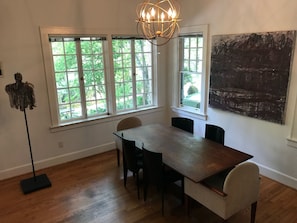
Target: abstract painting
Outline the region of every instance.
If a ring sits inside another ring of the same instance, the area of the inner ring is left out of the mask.
[[[282,31],[280,32],[272,32],[230,35],[216,35],[212,37],[211,64],[209,103],[210,107],[216,108],[259,119],[281,124],[284,124],[287,92],[291,68],[291,63],[293,55],[293,49],[295,41],[295,31]]]

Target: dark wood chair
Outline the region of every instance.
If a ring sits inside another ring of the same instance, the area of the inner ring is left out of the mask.
[[[131,128],[137,127],[142,125],[142,123],[140,119],[136,117],[130,117],[123,119],[118,123],[117,127],[117,131],[119,131]],[[120,152],[122,149],[122,144],[121,139],[117,137],[116,140],[117,159],[118,166],[120,166]]]
[[[179,128],[185,131],[189,132],[193,134],[194,130],[194,121],[191,119],[183,117],[172,117],[171,120],[171,125],[175,127]]]
[[[206,124],[205,134],[205,138],[206,138],[221,144],[224,145],[225,131],[222,127],[216,126],[217,125]],[[218,174],[219,175],[222,177],[222,176],[226,176],[234,167],[232,167],[225,170]]]
[[[224,129],[218,126],[209,124],[206,124],[205,133],[205,138],[209,139],[216,142],[224,145],[225,131]]]
[[[136,147],[135,142],[136,141],[129,140],[122,138],[123,159],[123,163],[124,181],[124,186],[126,187],[128,171],[131,171],[136,178],[137,187],[138,199],[140,198],[140,190],[139,173],[140,169],[143,169],[143,155],[141,150]]]
[[[162,215],[164,215],[164,201],[166,186],[171,183],[178,182],[176,181],[181,181],[181,198],[183,202],[184,196],[184,177],[180,174],[172,169],[163,164],[162,155],[162,153],[153,152],[143,148],[143,165],[144,163],[143,170],[143,179],[144,187],[143,185],[144,197],[144,201],[146,201],[147,195],[147,193],[149,185],[153,185],[157,187],[157,189],[161,192],[162,206]]]

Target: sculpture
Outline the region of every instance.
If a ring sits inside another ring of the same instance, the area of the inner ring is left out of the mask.
[[[20,109],[24,114],[26,126],[28,141],[30,151],[30,155],[32,167],[33,177],[28,179],[21,180],[20,183],[24,194],[30,193],[37,190],[51,186],[51,183],[45,174],[40,175],[36,177],[34,164],[30,138],[27,120],[26,111],[27,106],[31,111],[35,106],[35,97],[33,87],[34,89],[34,85],[27,82],[22,82],[22,73],[15,73],[14,77],[16,82],[15,83],[6,85],[5,90],[9,96],[10,106],[13,108]]]
[[[34,86],[33,84],[26,82],[22,82],[22,74],[20,73],[15,73],[15,75],[14,75],[16,83],[6,85],[5,90],[8,93],[10,102],[10,106],[13,108],[19,109],[22,111],[29,106],[30,111],[31,110],[35,107],[35,102],[34,89],[33,91]]]

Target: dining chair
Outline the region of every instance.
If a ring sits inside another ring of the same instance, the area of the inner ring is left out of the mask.
[[[139,172],[142,168],[143,170],[143,155],[141,150],[136,147],[135,142],[135,141],[122,138],[123,159],[123,164],[124,182],[124,186],[126,187],[128,171],[131,171],[136,178],[137,189],[138,199],[140,198],[140,191]]]
[[[137,117],[127,117],[129,118],[122,119],[117,125],[117,131],[119,131],[131,128],[137,127],[142,125],[142,121]],[[122,151],[122,143],[120,138],[118,137],[117,136],[115,140],[116,144],[117,158],[117,163],[119,167],[120,165],[120,151]]]
[[[171,120],[171,125],[175,127],[179,128],[185,131],[192,133],[194,132],[194,121],[191,119],[183,117],[172,117]]]
[[[164,215],[164,201],[166,186],[172,183],[179,181],[181,182],[181,198],[183,203],[184,197],[184,179],[182,175],[167,166],[163,163],[162,154],[163,153],[154,152],[143,148],[143,165],[144,163],[143,170],[143,183],[144,201],[146,201],[147,195],[147,193],[149,185],[153,185],[157,187],[157,189],[161,192],[162,208],[162,215]]]
[[[205,129],[205,138],[221,144],[224,145],[225,131],[222,127],[210,124],[206,124]],[[222,172],[221,175],[225,175],[225,176],[235,167],[231,167]]]
[[[224,145],[225,131],[223,128],[215,125],[210,124],[206,124],[205,129],[205,138],[209,139],[216,142]]]
[[[259,169],[256,164],[250,162],[246,162],[236,166],[229,172],[225,178],[218,175],[213,176],[206,180],[199,183],[196,183],[186,178],[185,179],[185,193],[187,196],[187,207],[189,207],[189,196],[222,218],[224,222],[236,213],[250,206],[251,206],[251,215],[250,222],[254,223],[256,215],[257,203],[260,185]]]

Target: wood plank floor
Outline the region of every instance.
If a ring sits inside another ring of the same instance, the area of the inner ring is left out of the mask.
[[[141,195],[141,200],[137,200],[137,191],[133,177],[129,177],[126,189],[123,185],[122,168],[116,165],[116,151],[110,151],[105,153],[75,161],[42,170],[37,172],[38,174],[46,173],[52,183],[52,187],[44,189],[23,196],[19,183],[21,179],[31,178],[31,174],[0,181],[0,223],[18,223],[22,222],[35,223],[93,223],[148,223],[190,223],[194,222],[205,223],[212,223],[223,222],[220,218],[197,203],[192,204],[190,216],[187,216],[185,209],[178,197],[174,195],[175,188],[169,188],[165,203],[165,213],[162,217],[161,210],[161,202],[159,194],[153,188],[148,195],[148,201],[144,202]],[[262,176],[260,198],[257,211],[256,222],[261,223],[293,223],[297,222],[297,191],[267,178]],[[248,223],[250,219],[250,210],[247,208],[229,219],[228,223]]]

